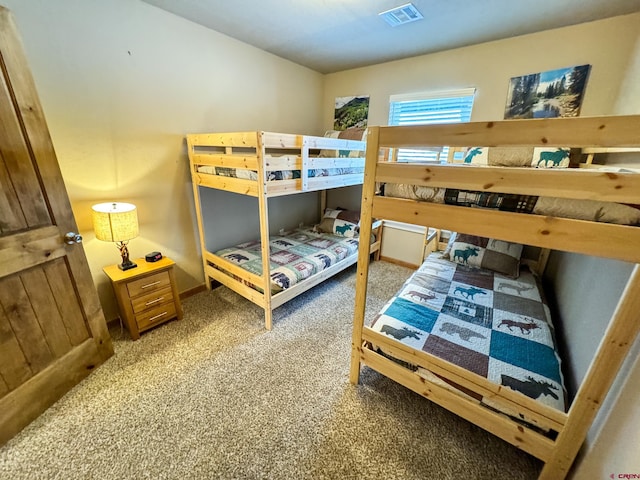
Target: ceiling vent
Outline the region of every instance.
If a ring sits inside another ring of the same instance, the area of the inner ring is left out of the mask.
[[[423,18],[422,14],[410,3],[382,12],[378,14],[389,24],[394,27],[403,24],[409,23]]]

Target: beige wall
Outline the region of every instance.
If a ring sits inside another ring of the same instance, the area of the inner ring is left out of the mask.
[[[629,57],[626,70],[626,75],[616,101],[616,105],[614,113],[619,115],[636,114],[640,113],[640,19],[640,15],[631,16],[631,18],[636,18],[636,36],[635,47],[632,53]]]
[[[138,257],[157,249],[177,262],[177,281],[181,292],[204,283],[194,215],[194,206],[184,139],[185,133],[207,131],[260,130],[291,131],[313,134],[321,133],[322,75],[187,21],[137,0],[86,1],[82,0],[0,0],[14,14],[35,80],[90,265],[107,319],[117,317],[113,293],[101,268],[119,261],[119,253],[114,245],[96,240],[92,232],[90,210],[92,204],[111,200],[132,202],[137,205],[141,235],[130,242],[131,257]]]

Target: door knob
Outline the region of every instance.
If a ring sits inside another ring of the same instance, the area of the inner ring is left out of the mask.
[[[70,245],[77,244],[82,242],[82,236],[74,232],[69,232],[64,235],[64,237],[65,243]]]

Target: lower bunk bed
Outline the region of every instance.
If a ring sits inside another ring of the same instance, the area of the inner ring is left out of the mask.
[[[363,365],[375,370],[543,461],[541,479],[562,479],[568,473],[594,419],[640,329],[637,314],[640,308],[640,226],[606,223],[602,214],[584,219],[567,218],[548,212],[542,214],[486,208],[486,204],[463,201],[430,203],[414,198],[381,197],[381,185],[398,184],[472,192],[472,196],[514,194],[621,203],[627,206],[640,204],[640,174],[571,170],[445,165],[412,165],[381,161],[380,149],[444,145],[461,146],[473,145],[520,146],[568,145],[572,148],[607,146],[623,147],[639,145],[640,116],[511,121],[411,127],[373,127],[369,129],[362,203],[361,235],[367,235],[369,220],[376,217],[454,232],[445,252],[431,254],[388,304],[365,324],[368,282],[372,281],[363,250],[358,265],[350,378],[357,385]],[[567,395],[563,380],[563,363],[560,359],[551,316],[538,277],[544,267],[550,249],[621,260],[635,265],[592,361],[575,395]],[[531,269],[521,268],[520,258],[525,244],[541,249],[539,259]]]
[[[288,301],[356,263],[358,256],[358,248],[361,240],[357,235],[346,236],[323,232],[316,226],[309,226],[281,232],[277,235],[269,237],[269,270],[266,275],[263,270],[262,245],[260,240],[246,242],[214,252],[205,252],[206,267],[205,271],[208,276],[238,293],[265,309],[265,315]],[[376,221],[373,226],[373,233],[367,246],[369,253],[374,255],[379,252],[382,221]],[[266,293],[264,286],[268,280],[270,288]],[[271,311],[266,311],[268,304]],[[334,227],[340,229],[341,225]]]
[[[370,325],[371,331],[377,333],[379,342],[369,342],[368,347],[374,352],[398,363],[421,379],[431,382],[443,389],[537,428],[542,435],[558,429],[568,401],[551,315],[538,277],[526,267],[514,278],[489,269],[470,267],[449,259],[449,255],[438,252],[431,254],[373,319]],[[460,368],[457,379],[439,375],[436,367],[426,368],[399,351],[408,348],[420,352],[425,352],[433,356],[435,362],[443,360]],[[472,378],[482,377],[483,388],[479,391],[467,388],[466,372],[472,372]],[[509,390],[524,394],[531,399],[521,403]],[[515,249],[513,244],[499,243],[501,249]],[[464,249],[453,252],[464,256]]]

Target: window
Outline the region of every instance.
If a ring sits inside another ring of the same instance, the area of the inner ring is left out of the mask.
[[[390,100],[389,125],[410,125],[444,123],[457,123],[470,121],[475,91],[474,88],[433,93],[424,93],[401,95],[391,95]],[[397,162],[414,162],[437,161],[446,162],[449,147],[445,147],[441,153],[427,150],[403,149],[398,149]]]

